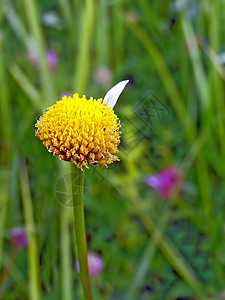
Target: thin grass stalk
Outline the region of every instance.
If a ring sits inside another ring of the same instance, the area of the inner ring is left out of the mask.
[[[216,59],[211,61],[209,72],[209,86],[211,91],[210,96],[215,102],[215,113],[212,112],[215,122],[214,130],[213,131],[215,134],[212,135],[212,142],[216,145],[216,135],[219,141],[220,147],[218,147],[220,159],[219,160],[222,167],[223,179],[225,175],[225,138],[224,119],[222,120],[218,116],[222,115],[220,113],[225,111],[224,98],[224,91],[222,78],[217,70],[217,64],[219,64],[221,69],[222,66],[216,56]],[[222,35],[221,29],[223,22],[222,18],[223,14],[223,5],[221,1],[216,1],[213,3],[209,1],[206,1],[205,5],[208,6],[209,19],[210,19],[209,25],[210,47],[217,56],[221,50],[220,39],[221,33]],[[223,273],[223,268],[220,262],[218,255],[216,254],[213,258],[213,263],[218,282],[222,289],[223,285],[224,276]],[[213,218],[215,221],[213,237],[217,236],[219,231],[221,227],[221,218]],[[214,62],[217,61],[217,63]],[[214,117],[217,116],[217,118]]]
[[[138,296],[141,288],[149,270],[149,267],[152,260],[154,256],[156,248],[156,242],[151,240],[147,245],[146,247],[143,255],[137,269],[135,273],[135,276],[133,280],[130,285],[129,291],[126,297],[125,296],[125,300],[134,300],[138,299]]]
[[[204,36],[206,30],[207,24],[205,21],[205,17],[206,9],[205,11],[206,6],[205,5],[206,1],[202,2],[204,1],[199,1],[198,4],[199,5],[198,10],[198,17],[196,21],[196,27],[198,28],[198,32],[199,36]]]
[[[198,279],[195,272],[170,239],[168,239],[166,235],[162,233],[162,231],[159,227],[159,223],[155,224],[155,223],[151,217],[146,211],[146,205],[143,200],[136,187],[133,183],[135,179],[132,175],[133,173],[132,167],[129,162],[126,166],[128,174],[127,175],[127,179],[124,183],[128,197],[132,200],[136,210],[137,214],[140,218],[144,225],[146,229],[152,237],[158,247],[162,252],[168,260],[184,281],[188,283],[191,288],[196,292],[196,295],[200,295],[200,299],[207,299],[205,292],[204,287]]]
[[[96,26],[96,44],[97,42],[96,49],[97,59],[98,66],[107,66],[108,64],[109,56],[108,58],[109,52],[109,44],[108,35],[109,37],[108,30],[108,20],[109,18],[107,14],[108,14],[106,3],[104,0],[100,0],[99,4],[98,9],[96,12],[98,22]]]
[[[188,112],[190,110],[189,106],[191,101],[190,96],[191,98],[191,93],[192,91],[190,87],[191,79],[187,74],[191,71],[190,70],[188,58],[186,54],[186,47],[185,43],[183,39],[179,39],[179,58],[180,74],[181,94],[183,96],[184,102],[186,99],[187,103],[187,108]],[[181,37],[182,33],[182,30],[179,26],[178,33]]]
[[[113,31],[113,44],[114,46],[112,56],[113,54],[114,60],[114,68],[116,72],[120,72],[121,69],[124,64],[124,54],[125,56],[124,49],[125,49],[124,45],[125,41],[124,42],[125,32],[124,20],[123,7],[123,2],[122,0],[118,0],[114,2],[113,11],[113,26],[114,24]]]
[[[185,39],[188,49],[188,51],[192,65],[195,80],[196,84],[196,87],[198,91],[201,104],[203,121],[203,126],[207,125],[209,122],[211,118],[209,120],[210,114],[210,100],[207,79],[205,72],[203,68],[203,64],[201,58],[200,52],[195,34],[191,23],[188,17],[186,16],[188,15],[186,11],[184,11],[181,16],[181,24],[183,31],[183,35]]]
[[[212,115],[211,111],[212,109],[210,101],[210,96],[207,79],[202,63],[201,59],[200,52],[194,31],[191,23],[184,10],[181,17],[181,25],[183,29],[184,35],[188,48],[188,52],[192,63],[193,71],[197,89],[198,90],[201,106],[201,110],[202,126],[204,126],[204,129],[210,127],[212,123]],[[210,181],[208,171],[207,164],[203,155],[199,155],[197,167],[197,171],[199,180],[199,185],[205,213],[207,217],[211,218],[213,214],[213,208],[212,201],[210,193]],[[186,7],[181,7],[184,9]]]
[[[62,205],[60,211],[60,241],[61,239],[60,247],[61,253],[60,258],[61,266],[60,264],[61,270],[61,278],[62,298],[66,300],[72,300],[73,298],[72,275],[72,261],[71,248],[70,227],[72,214],[70,209],[71,208],[66,206]],[[61,161],[58,165],[61,175],[62,177],[65,174],[69,173],[69,165]],[[67,199],[62,198],[63,203],[67,203]],[[62,195],[62,197],[67,197],[67,193],[66,195]]]
[[[24,215],[26,227],[28,238],[29,243],[28,244],[28,254],[29,276],[29,287],[30,299],[35,300],[40,300],[41,298],[40,275],[39,256],[36,236],[35,231],[35,225],[34,221],[33,208],[31,196],[27,171],[25,163],[22,163],[20,171],[20,178],[22,195],[22,199]]]
[[[58,0],[59,6],[66,23],[70,32],[72,33],[74,28],[74,21],[72,15],[72,8],[70,2],[71,1],[65,0]]]
[[[18,14],[10,3],[8,3],[6,7],[5,15],[11,27],[15,34],[25,45],[28,51],[29,43],[29,37],[27,32],[26,31],[21,19],[21,15]]]
[[[138,214],[142,221],[145,227],[149,233],[153,238],[157,244],[160,249],[168,259],[171,264],[176,270],[178,273],[189,285],[196,293],[202,299],[207,299],[204,289],[202,285],[197,278],[190,266],[172,242],[164,235],[161,232],[155,225],[149,216],[142,210],[138,210]]]
[[[17,259],[18,252],[18,248],[14,247],[13,247],[9,256],[5,264],[5,268],[3,270],[0,274],[0,299],[2,299],[2,292],[4,289],[7,282],[8,278],[11,274],[12,268],[15,263],[16,257]]]
[[[194,32],[190,21],[187,16],[187,13],[183,12],[181,19],[181,24],[188,49],[189,54],[192,64],[197,90],[198,90],[201,104],[201,108],[202,126],[207,127],[208,128],[212,122],[212,109],[210,101],[210,96],[207,79],[204,71],[200,55],[200,51],[197,42],[196,37]],[[213,216],[213,209],[209,186],[210,186],[209,181],[210,183],[209,176],[207,166],[205,159],[202,155],[199,155],[197,166],[197,172],[199,180],[199,186],[201,193],[205,215],[210,218]]]
[[[138,24],[134,22],[127,23],[131,29],[146,49],[149,54],[152,58],[164,84],[170,97],[172,103],[177,114],[181,124],[182,124],[185,131],[190,142],[194,140],[195,133],[195,129],[191,122],[189,117],[183,104],[183,101],[178,91],[170,72],[159,50],[143,27],[139,26]]]
[[[24,6],[25,8],[27,21],[35,42],[35,45],[37,49],[37,53],[39,62],[39,72],[41,84],[45,100],[44,102],[48,104],[52,104],[52,103],[55,99],[55,93],[52,82],[52,78],[50,75],[46,60],[46,50],[45,41],[40,22],[40,16],[39,16],[37,4],[35,0],[30,0],[28,1],[24,0]]]
[[[164,60],[161,54],[158,49],[149,36],[143,28],[136,24],[131,24],[131,28],[135,34],[140,40],[146,48],[148,52],[153,58],[154,62],[163,81],[170,97],[170,99],[181,123],[185,131],[187,138],[190,143],[194,143],[196,136],[196,129],[192,124],[188,113],[183,104],[183,100],[180,95],[175,84],[170,72],[166,65]],[[200,187],[201,196],[203,203],[203,205],[206,216],[210,217],[212,212],[212,204],[210,192],[209,187],[210,187],[208,170],[204,159],[200,154],[197,160],[197,164],[196,164]]]
[[[0,178],[1,197],[0,212],[0,272],[1,272],[3,265],[3,248],[4,236],[6,219],[8,206],[9,198],[9,191],[8,193],[9,187],[9,173],[7,170],[3,178]]]
[[[147,213],[143,205],[142,207],[143,201],[138,193],[134,184],[130,181],[131,182],[127,182],[127,190],[129,197],[133,200],[137,213],[144,225],[146,229],[152,237],[157,245],[168,260],[185,282],[187,282],[189,285],[196,293],[201,299],[207,299],[205,293],[204,288],[200,282],[197,278],[194,271],[179,251],[173,243],[165,236]]]
[[[92,300],[92,295],[89,274],[88,270],[87,255],[87,250],[86,233],[85,224],[83,196],[84,188],[84,171],[82,171],[73,164],[71,164],[71,181],[72,193],[73,205],[74,225],[76,241],[76,248],[78,257],[79,265],[79,269],[81,281],[85,298],[85,300]]]
[[[17,267],[14,263],[11,269],[10,276],[14,281],[15,283],[18,287],[25,299],[27,299],[28,294],[27,287],[27,282],[20,270]],[[5,264],[9,258],[8,254],[3,253],[2,259],[3,259],[5,266]],[[4,285],[1,284],[0,289],[0,294],[4,288]],[[0,297],[1,300],[3,298],[1,297]]]
[[[66,47],[65,51],[68,51],[69,54],[68,59],[72,61],[73,61],[74,57],[74,53],[76,52],[78,47],[77,40],[77,31],[79,30],[80,20],[79,9],[76,9],[74,13],[74,8],[72,4],[69,0],[58,0],[59,6],[59,8],[65,21],[66,28],[68,32],[67,37],[67,38],[70,42],[68,46],[70,47]],[[75,4],[79,7],[78,3]],[[72,16],[76,16],[75,18]]]
[[[12,76],[19,85],[24,92],[25,93],[35,109],[39,111],[41,111],[43,106],[42,107],[41,99],[41,95],[39,92],[29,79],[23,72],[20,68],[16,63],[13,63],[9,65],[9,71]]]
[[[61,262],[61,274],[62,284],[61,282],[62,290],[62,298],[65,300],[71,300],[73,299],[72,290],[72,280],[71,263],[71,259],[70,238],[70,232],[69,228],[70,222],[70,212],[67,207],[62,206],[60,212],[60,235],[61,241],[60,245],[61,255],[60,254]]]
[[[82,10],[83,1],[81,0],[73,0],[74,12],[75,16],[76,15]]]
[[[143,17],[145,21],[146,27],[149,28],[150,26],[149,27],[150,23],[152,26],[154,23],[155,22],[151,22],[151,18],[149,18],[149,13],[151,12],[152,14],[153,10],[153,7],[152,9],[153,3],[154,2],[149,3],[151,2],[144,0],[140,0],[140,6],[142,11]]]
[[[4,52],[2,44],[0,40],[0,88],[1,92],[0,109],[0,124],[1,130],[0,139],[2,139],[1,147],[5,150],[3,155],[1,155],[0,160],[1,167],[0,176],[0,188],[1,192],[0,211],[0,271],[1,269],[3,253],[3,242],[5,226],[9,197],[9,186],[10,174],[11,148],[12,144],[11,137],[12,127],[11,106],[10,108],[11,102],[9,96],[7,87],[6,70],[4,60]]]
[[[220,29],[222,22],[221,12],[222,6],[219,0],[212,4],[209,0],[207,2],[209,8],[209,17],[211,21],[209,23],[210,45],[211,50],[218,55],[220,50]],[[209,86],[211,90],[210,96],[215,102],[215,113],[214,115],[212,110],[213,117],[216,115],[220,115],[225,110],[224,99],[224,92],[222,79],[217,70],[217,66],[215,60],[211,60],[209,75],[210,79]],[[220,142],[221,147],[219,147],[221,160],[223,166],[225,166],[225,136],[224,121],[223,123],[219,117],[215,121],[215,133],[218,137]],[[225,168],[224,170],[224,176],[225,174]],[[218,64],[218,59],[217,62]]]
[[[86,0],[85,3],[84,9],[82,14],[81,25],[81,29],[79,37],[79,40],[78,45],[79,43],[78,57],[76,57],[76,66],[74,82],[74,87],[76,87],[76,91],[81,94],[85,92],[85,87],[89,76],[90,64],[91,53],[90,52],[91,47],[92,33],[94,22],[95,4],[93,0]]]

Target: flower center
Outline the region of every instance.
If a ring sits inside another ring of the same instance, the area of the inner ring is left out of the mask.
[[[106,103],[102,105],[102,99],[96,100],[92,98],[86,100],[86,96],[79,97],[76,93],[72,97],[63,96],[62,99],[52,106],[48,108],[35,124],[36,130],[36,135],[53,155],[58,155],[60,159],[75,163],[78,168],[87,167],[89,163],[91,165],[97,164],[104,165],[110,164],[119,159],[116,155],[118,146],[120,142],[120,123],[118,118],[112,109],[107,108]]]

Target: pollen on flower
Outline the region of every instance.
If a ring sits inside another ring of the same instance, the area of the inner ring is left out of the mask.
[[[79,97],[76,93],[72,97],[63,96],[62,99],[52,106],[47,109],[39,119],[35,125],[37,129],[35,134],[43,143],[47,147],[48,151],[58,156],[62,160],[68,161],[74,163],[78,168],[87,167],[95,164],[106,165],[118,160],[117,154],[117,147],[120,142],[120,133],[119,129],[121,125],[117,116],[112,109],[107,108],[107,103],[102,104],[102,98],[96,100],[92,98],[86,100],[86,96]]]

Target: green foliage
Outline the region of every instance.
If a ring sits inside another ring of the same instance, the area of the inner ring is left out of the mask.
[[[14,299],[45,299],[83,299],[78,274],[74,267],[75,260],[72,210],[70,206],[63,205],[56,192],[58,181],[69,176],[68,164],[49,154],[34,134],[36,120],[42,111],[59,99],[62,94],[68,91],[98,98],[103,97],[109,88],[122,79],[131,79],[129,84],[114,109],[121,120],[123,136],[119,154],[121,161],[106,167],[94,166],[85,171],[85,187],[84,201],[89,250],[100,253],[105,263],[104,273],[91,279],[94,299],[141,299],[190,299],[223,299],[225,269],[224,204],[225,189],[223,184],[225,174],[224,63],[220,58],[225,40],[224,23],[224,2],[220,0],[212,1],[138,1],[93,1],[63,0],[55,1],[18,0],[14,1],[1,1],[0,8],[0,191],[0,298],[5,300]],[[145,183],[146,176],[171,165],[177,165],[184,173],[185,185],[181,195],[166,201]],[[31,239],[28,248],[20,250],[13,263],[9,264],[13,247],[10,241],[11,228],[22,225],[26,227]],[[114,78],[105,84],[97,82],[94,73],[101,66],[109,68]],[[52,48],[59,54],[59,62],[55,69],[50,68],[46,59],[46,50]],[[38,63],[34,66],[28,58],[28,51],[34,47],[37,51]],[[6,270],[7,276],[2,276]]]

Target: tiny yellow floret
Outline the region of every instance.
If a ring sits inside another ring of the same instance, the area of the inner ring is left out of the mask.
[[[53,155],[58,155],[60,159],[74,163],[78,168],[87,167],[96,164],[105,165],[110,164],[115,161],[119,160],[116,154],[118,152],[117,147],[120,142],[120,132],[119,130],[121,126],[118,117],[111,108],[107,108],[107,103],[102,104],[102,98],[96,100],[92,98],[86,100],[86,96],[79,97],[76,93],[72,97],[63,96],[62,99],[52,106],[47,109],[39,119],[35,125],[37,129],[35,134]]]

